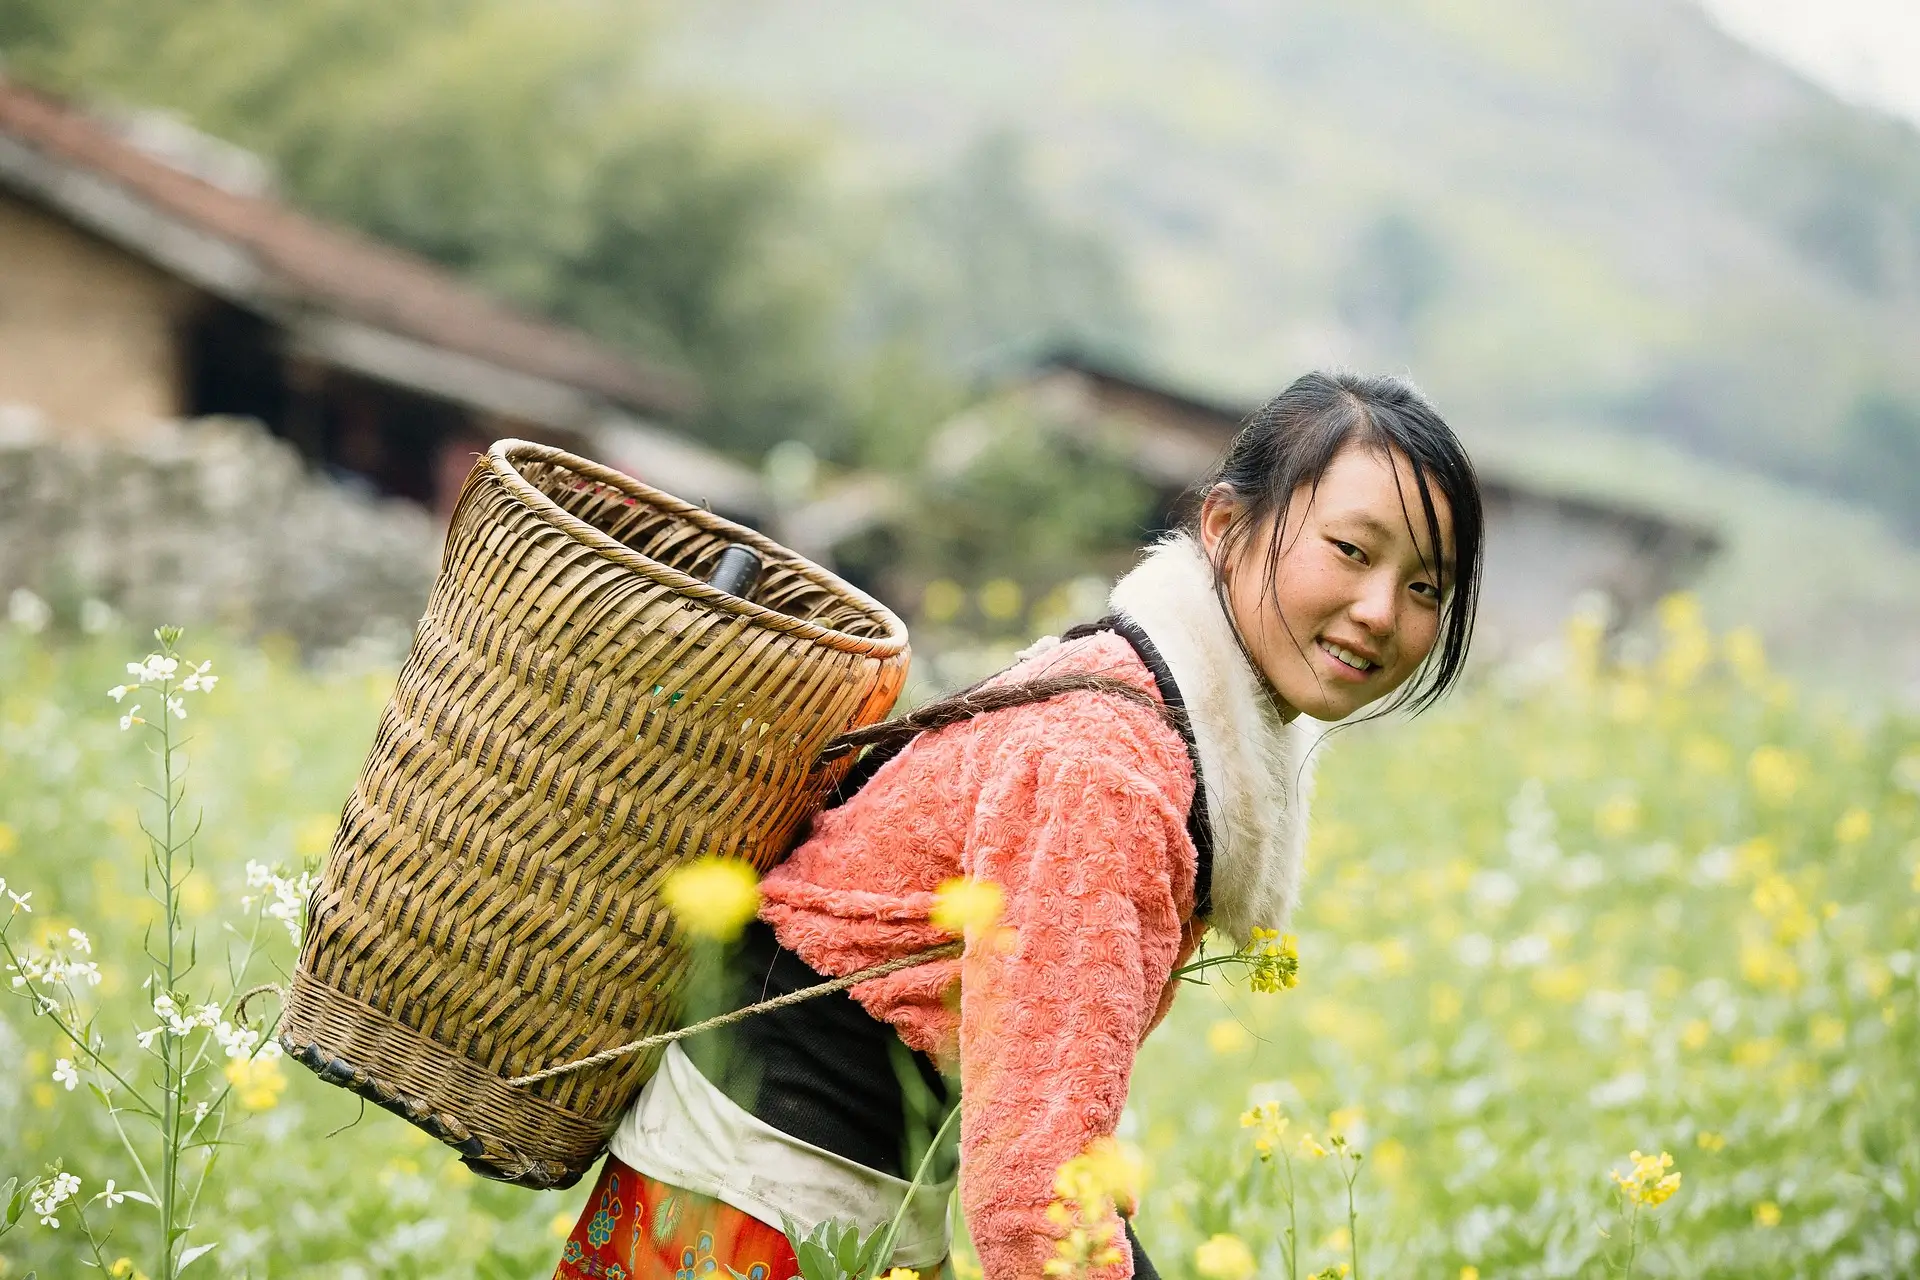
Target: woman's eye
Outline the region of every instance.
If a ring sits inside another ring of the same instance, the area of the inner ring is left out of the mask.
[[[1440,597],[1439,589],[1433,584],[1425,582],[1414,582],[1411,587],[1413,591],[1431,601],[1437,602]]]
[[[1341,554],[1364,563],[1366,558],[1364,552],[1354,544],[1337,539],[1332,539],[1333,544]]]

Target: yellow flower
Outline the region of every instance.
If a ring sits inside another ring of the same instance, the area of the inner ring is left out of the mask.
[[[1252,932],[1252,940],[1240,953],[1251,961],[1252,968],[1249,980],[1249,988],[1256,993],[1274,994],[1297,985],[1299,966],[1296,936],[1292,934],[1281,935],[1277,930],[1255,927]]]
[[[134,1269],[132,1261],[129,1257],[122,1256],[114,1261],[108,1269],[108,1275],[115,1277],[127,1277],[131,1275]]]
[[[930,921],[939,929],[958,937],[993,927],[1004,911],[1004,892],[996,882],[957,876],[941,884],[935,894],[935,902],[930,914]]]
[[[694,936],[724,941],[736,938],[756,914],[759,906],[758,878],[751,866],[739,860],[705,857],[684,864],[668,876],[662,888],[662,898],[684,929]]]
[[[8,855],[17,847],[18,839],[16,829],[6,822],[0,821],[0,856]]]
[[[1328,1155],[1328,1149],[1319,1143],[1310,1132],[1303,1132],[1298,1140],[1296,1151],[1302,1157],[1308,1159],[1321,1159]]]
[[[1011,620],[1021,613],[1023,598],[1020,586],[1009,578],[998,578],[988,582],[981,587],[979,594],[979,606],[982,614],[989,618],[1001,621]]]
[[[1678,1190],[1682,1175],[1678,1172],[1667,1172],[1673,1165],[1672,1155],[1663,1151],[1657,1156],[1646,1156],[1636,1150],[1629,1155],[1634,1167],[1625,1177],[1616,1170],[1610,1172],[1610,1177],[1632,1203],[1649,1208],[1657,1208]]]
[[[1804,759],[1779,747],[1768,745],[1756,749],[1749,758],[1748,766],[1749,780],[1756,796],[1762,803],[1777,806],[1788,803],[1798,789],[1804,770]]]
[[[1838,821],[1835,828],[1835,840],[1841,844],[1852,844],[1861,842],[1871,836],[1873,821],[1871,813],[1864,808],[1854,807],[1847,810]]]
[[[941,578],[928,583],[923,592],[921,606],[922,615],[930,622],[944,623],[956,618],[964,606],[966,597],[964,589],[957,583],[949,579]]]
[[[1254,1128],[1253,1144],[1261,1160],[1270,1161],[1275,1149],[1289,1126],[1290,1121],[1281,1111],[1277,1102],[1264,1102],[1243,1113],[1240,1119],[1241,1128]]]
[[[1595,811],[1595,828],[1600,834],[1610,837],[1623,837],[1631,834],[1638,829],[1641,819],[1641,808],[1638,798],[1629,794],[1617,794],[1601,804]]]
[[[551,1235],[557,1239],[564,1240],[569,1237],[576,1222],[576,1216],[562,1212],[554,1215],[549,1221],[548,1228]]]
[[[1457,988],[1445,983],[1436,983],[1429,991],[1430,1017],[1437,1023],[1449,1023],[1457,1019],[1463,1011],[1463,996]]]
[[[1757,632],[1749,627],[1741,627],[1729,632],[1723,639],[1723,651],[1728,664],[1745,686],[1758,691],[1766,682],[1768,675],[1764,644]]]
[[[1842,1046],[1846,1039],[1847,1024],[1841,1019],[1825,1013],[1813,1017],[1809,1022],[1810,1039],[1815,1048],[1822,1051],[1834,1050]]]
[[[1480,1274],[1477,1267],[1470,1265],[1466,1265],[1460,1269],[1457,1280],[1480,1280]]]
[[[1717,1152],[1724,1149],[1726,1145],[1726,1140],[1724,1136],[1715,1132],[1702,1130],[1697,1136],[1696,1142],[1700,1149],[1711,1152]]]
[[[1249,1031],[1235,1019],[1219,1019],[1210,1024],[1207,1033],[1207,1043],[1212,1052],[1223,1056],[1240,1053],[1251,1047],[1254,1040]]]
[[[1195,1249],[1194,1267],[1197,1274],[1207,1280],[1250,1280],[1255,1273],[1256,1261],[1249,1247],[1238,1236],[1230,1234],[1216,1234]]]
[[[920,1273],[916,1270],[903,1267],[893,1267],[889,1271],[879,1278],[879,1280],[919,1280]]]
[[[276,1058],[235,1058],[228,1061],[224,1074],[242,1105],[250,1110],[261,1111],[270,1109],[278,1104],[279,1096],[286,1088],[287,1082]]]
[[[1754,1206],[1753,1219],[1756,1226],[1765,1229],[1777,1227],[1782,1219],[1782,1212],[1777,1203],[1770,1201],[1761,1201]]]
[[[1682,1046],[1689,1051],[1697,1051],[1706,1044],[1711,1034],[1711,1026],[1706,1020],[1697,1018],[1689,1021],[1682,1028],[1680,1038]]]

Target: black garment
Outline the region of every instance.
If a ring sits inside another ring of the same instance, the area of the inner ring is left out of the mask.
[[[776,1129],[864,1166],[906,1179],[907,1098],[897,1063],[905,1048],[890,1027],[871,1016],[849,993],[841,992],[754,1016],[710,1034],[711,1045],[693,1051],[705,1075],[734,1102]],[[729,1008],[739,1008],[828,980],[779,944],[770,926],[756,919],[748,928],[730,971],[735,988]],[[1168,667],[1145,633],[1125,617],[1114,616],[1067,632],[1063,640],[1110,630],[1128,640],[1153,676],[1165,704],[1184,713],[1185,703]],[[1197,782],[1187,828],[1197,850],[1196,916],[1209,910],[1213,842],[1194,740],[1183,714],[1182,728]],[[829,807],[847,801],[895,753],[871,750],[856,763],[831,799]],[[934,1125],[953,1102],[944,1079],[926,1054],[912,1051],[908,1060],[938,1108]],[[1128,1223],[1126,1231],[1138,1278],[1159,1280]]]
[[[896,1062],[904,1056],[936,1104],[935,1127],[950,1103],[946,1081],[927,1054],[907,1051],[890,1026],[872,1017],[848,992],[838,992],[748,1018],[713,1033],[712,1083],[747,1111],[783,1132],[872,1169],[905,1179],[915,1172],[906,1167],[906,1099]],[[758,919],[749,926],[731,970],[735,977],[736,1009],[829,980],[778,943],[771,927]]]

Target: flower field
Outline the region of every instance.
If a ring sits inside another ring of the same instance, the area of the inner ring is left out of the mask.
[[[1416,723],[1338,730],[1321,753],[1312,866],[1298,934],[1299,984],[1263,993],[1225,979],[1188,991],[1142,1053],[1122,1137],[1145,1158],[1139,1233],[1170,1277],[1307,1276],[1343,1266],[1372,1277],[1610,1276],[1643,1276],[1886,1278],[1920,1275],[1920,726],[1798,692],[1773,673],[1748,634],[1713,635],[1685,599],[1668,602],[1659,649],[1641,665],[1601,669],[1592,632],[1576,627],[1560,667],[1494,675]],[[246,1042],[229,998],[292,964],[289,886],[322,854],[392,678],[390,670],[306,670],[281,653],[181,642],[220,682],[192,693],[169,728],[184,776],[183,833],[203,814],[172,896],[183,943],[177,1005],[162,1011],[143,981],[167,932],[149,844],[163,787],[152,725],[120,726],[145,687],[108,699],[149,645],[115,635],[56,645],[18,629],[0,633],[0,914],[25,974],[63,978],[101,1059],[137,1086],[170,1040],[206,1048],[184,1100],[222,1118],[219,1144],[183,1156],[187,1182],[215,1155],[176,1257],[197,1248],[187,1276],[545,1278],[586,1191],[542,1195],[477,1180],[425,1135]],[[160,1275],[160,1215],[142,1200],[145,1119],[110,1115],[95,1088],[122,1106],[124,1092],[17,988],[0,990],[0,1179],[43,1180],[0,1240],[0,1276]]]

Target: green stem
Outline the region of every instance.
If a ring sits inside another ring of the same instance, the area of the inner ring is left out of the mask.
[[[1629,1216],[1628,1251],[1626,1265],[1625,1276],[1629,1277],[1633,1276],[1637,1251],[1637,1225],[1639,1213],[1639,1204],[1635,1202]]]
[[[183,1037],[161,1032],[164,1103],[161,1196],[163,1243],[160,1280],[174,1280],[177,1273],[175,1263],[177,1188],[179,1176],[180,1126],[185,1081],[180,1057]],[[165,995],[174,1000],[177,977],[178,903],[174,877],[176,801],[171,717],[168,705],[172,681],[162,682],[159,720],[162,742],[163,786],[163,834],[159,853],[166,946],[163,966]]]
[[[1355,1206],[1353,1191],[1358,1172],[1357,1162],[1353,1164],[1351,1174],[1346,1173],[1346,1161],[1343,1154],[1343,1172],[1345,1176],[1349,1222],[1349,1231],[1351,1274],[1352,1280],[1360,1280],[1360,1271],[1357,1226],[1357,1212]]]
[[[897,1233],[918,1189],[922,1184],[950,1128],[960,1117],[961,1105],[956,1101],[929,1144],[893,1218],[885,1229],[884,1243],[874,1254],[876,1267],[890,1266]]]
[[[1283,1150],[1282,1157],[1286,1171],[1288,1222],[1287,1232],[1288,1242],[1289,1280],[1298,1280],[1298,1239],[1296,1197],[1294,1175],[1291,1159]]]
[[[154,1110],[135,1087],[116,1072],[69,1023],[57,1010],[45,1014],[64,1037],[93,1062],[96,1068],[106,1074],[127,1091],[131,1097],[150,1113]],[[41,1007],[42,994],[36,984],[25,976],[19,957],[8,940],[4,930],[0,928],[0,950],[4,951],[9,963],[22,978],[21,992],[37,1009]]]

